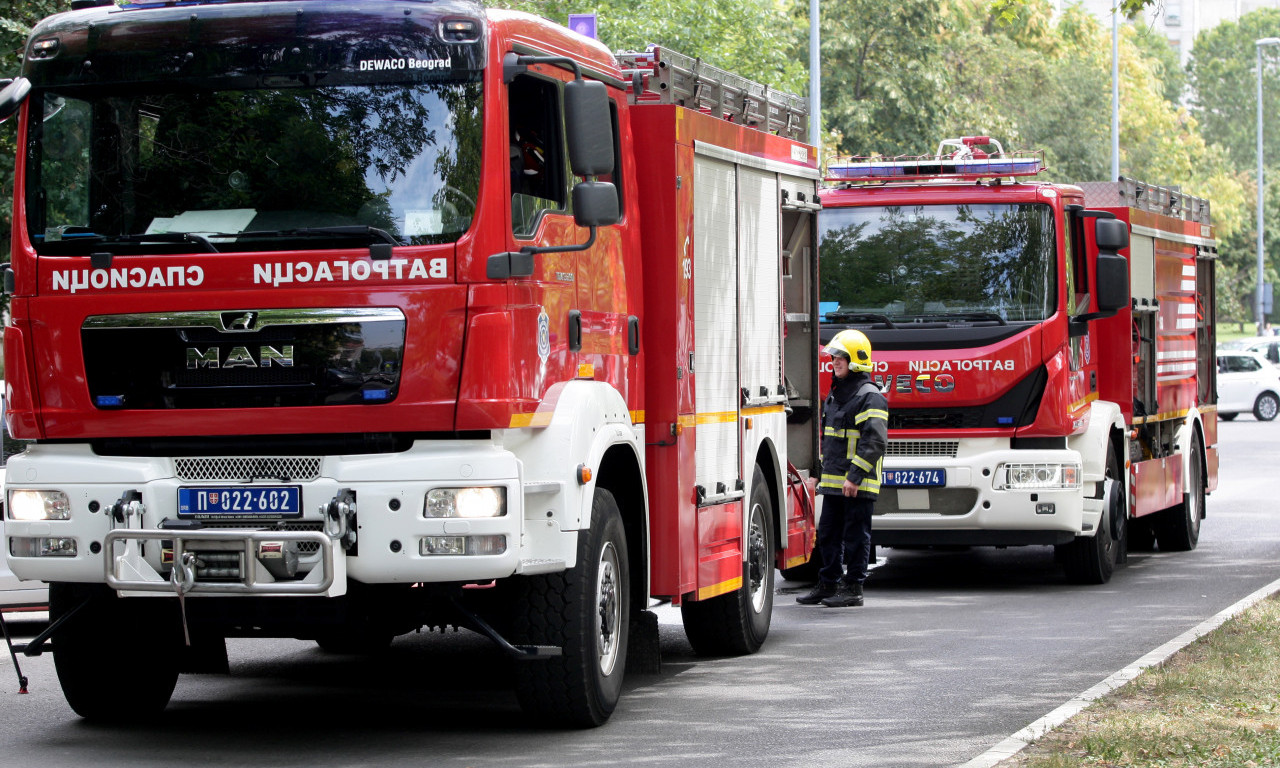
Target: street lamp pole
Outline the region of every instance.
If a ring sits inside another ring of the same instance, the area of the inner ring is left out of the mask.
[[[1257,330],[1258,335],[1263,334],[1264,320],[1264,181],[1263,158],[1263,127],[1262,50],[1264,46],[1280,44],[1280,38],[1269,37],[1256,40],[1257,64],[1257,124],[1256,128],[1257,140],[1257,219],[1256,223],[1257,239],[1257,279],[1255,303]]]

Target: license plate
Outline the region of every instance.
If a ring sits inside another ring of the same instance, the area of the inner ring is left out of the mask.
[[[899,469],[895,470],[884,470],[882,484],[886,486],[909,487],[934,487],[945,486],[946,480],[946,471],[942,469]]]
[[[245,486],[241,487],[184,487],[178,489],[178,513],[180,517],[199,519],[263,519],[300,517],[300,486]]]

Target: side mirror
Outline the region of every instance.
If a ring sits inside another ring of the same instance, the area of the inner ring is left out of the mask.
[[[1100,313],[1113,313],[1129,305],[1130,300],[1128,264],[1127,258],[1115,253],[1099,252],[1096,261],[1096,285],[1098,309]],[[1127,229],[1124,234],[1127,240]]]
[[[614,169],[614,145],[613,126],[606,86],[601,82],[576,79],[565,84],[564,89],[565,116],[570,165],[574,174],[582,176],[593,176],[611,174]]]
[[[584,181],[575,185],[572,191],[573,206],[575,222],[580,226],[589,227],[609,226],[618,223],[621,217],[618,197],[616,187],[611,183],[596,181]]]
[[[1095,220],[1095,237],[1098,251],[1104,253],[1115,253],[1129,245],[1129,233],[1127,225],[1118,219],[1110,218],[1100,218]]]
[[[11,80],[0,80],[3,87],[0,91],[0,122],[3,122],[16,113],[29,94],[32,87],[30,81],[22,77]]]

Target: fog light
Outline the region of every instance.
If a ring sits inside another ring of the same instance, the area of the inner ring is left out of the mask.
[[[479,535],[477,536],[425,536],[420,542],[420,554],[424,556],[435,555],[466,555],[479,556],[504,554],[506,550],[506,535]]]
[[[75,557],[77,553],[77,547],[75,538],[57,537],[10,537],[10,554],[15,557]]]
[[[1034,512],[1038,515],[1050,515],[1055,514],[1056,509],[1054,503],[1038,503]]]
[[[504,517],[506,513],[505,495],[506,489],[502,487],[472,487],[470,488],[436,488],[427,493],[424,506],[424,516],[428,518],[443,518],[447,517],[468,518]]]
[[[9,494],[8,507],[10,519],[24,521],[67,520],[70,516],[70,504],[68,496],[64,492],[53,490],[11,490]]]

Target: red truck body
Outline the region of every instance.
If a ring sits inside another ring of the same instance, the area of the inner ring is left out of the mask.
[[[833,165],[835,184],[822,192],[821,235],[823,339],[848,326],[865,330],[875,350],[875,375],[889,395],[890,424],[884,483],[872,540],[889,547],[1053,545],[1073,581],[1105,583],[1130,546],[1174,550],[1195,547],[1206,494],[1217,485],[1213,272],[1216,255],[1207,201],[1128,180],[1072,185],[1026,180],[1043,165],[1038,159],[977,151],[984,139],[951,142],[961,150],[933,157]]]

